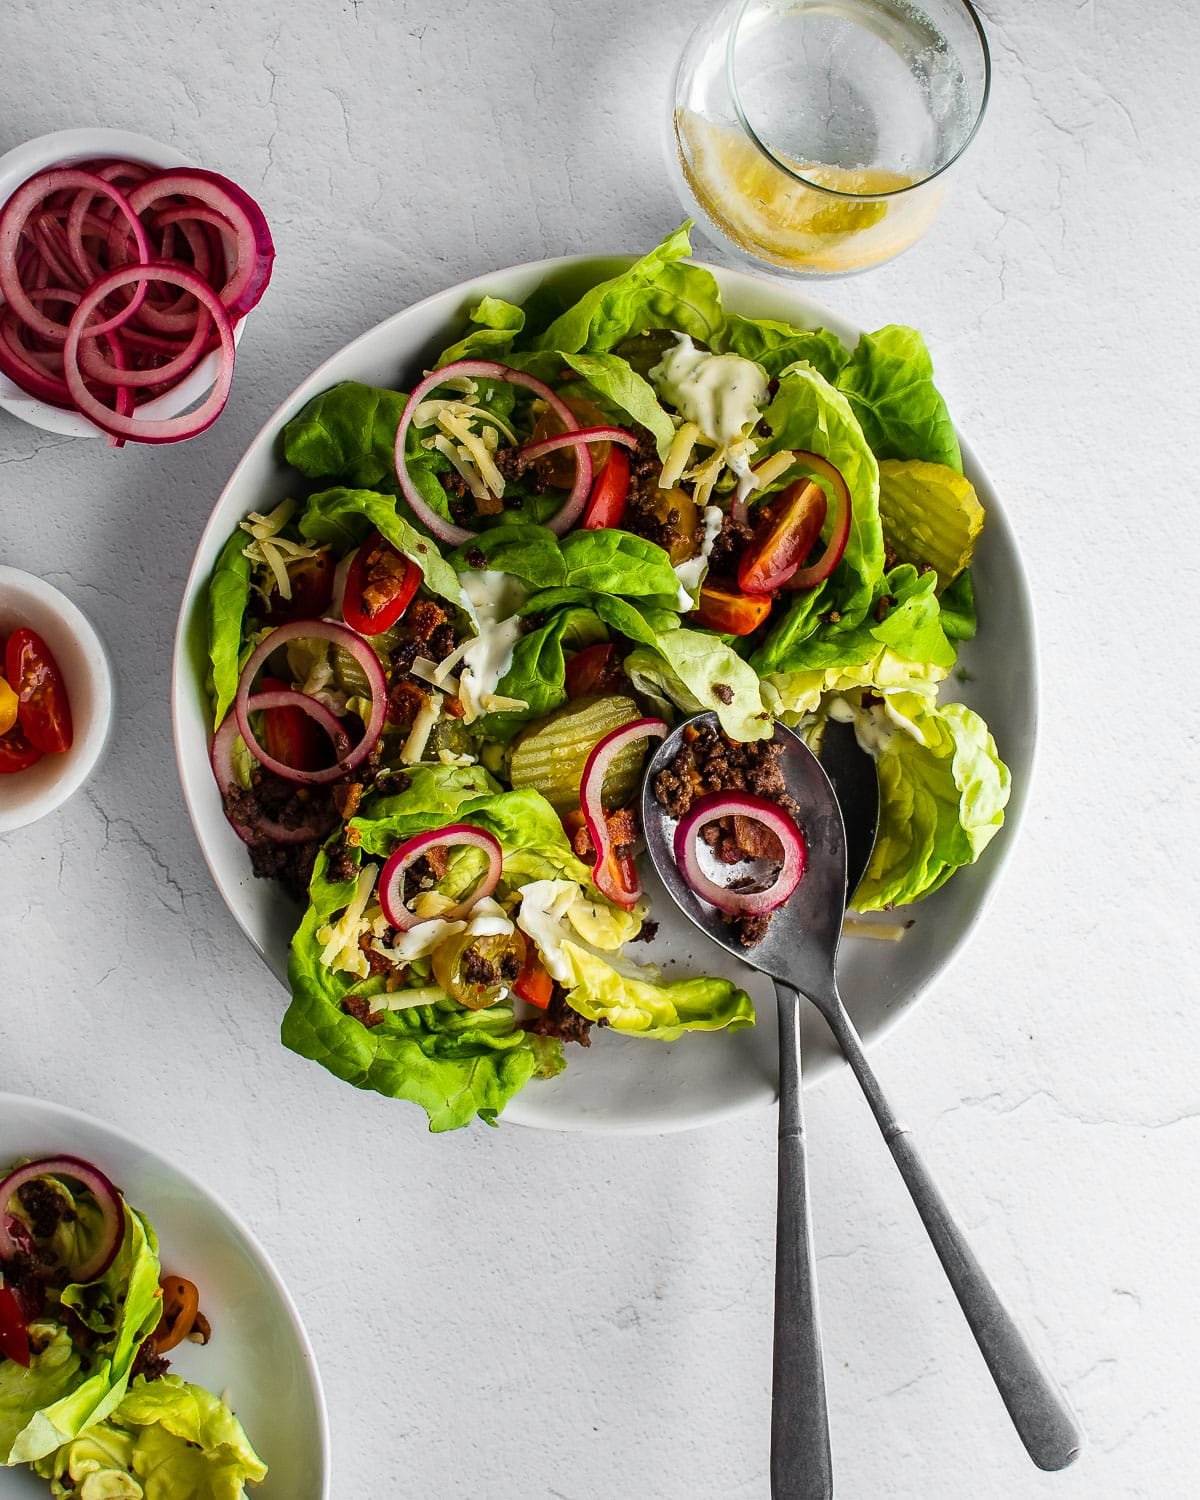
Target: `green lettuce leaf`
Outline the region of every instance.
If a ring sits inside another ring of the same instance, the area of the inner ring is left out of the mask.
[[[283,429],[283,451],[287,462],[311,479],[337,479],[354,489],[371,489],[384,481],[395,482],[395,438],[407,398],[406,394],[347,380],[314,397]]]
[[[472,325],[463,337],[443,351],[436,363],[435,369],[463,359],[481,359],[504,360],[525,325],[525,314],[522,308],[497,298],[486,296],[469,312]],[[393,428],[393,444],[396,435]]]
[[[476,1116],[492,1124],[507,1103],[532,1078],[555,1068],[554,1049],[535,1045],[515,1021],[511,1006],[497,1005],[481,1011],[466,1011],[448,999],[386,1012],[378,1025],[368,1028],[340,1008],[350,993],[369,999],[383,989],[382,977],[356,982],[352,975],[324,967],[317,932],[349,903],[354,882],[333,883],[327,877],[327,857],[319,855],[310,887],[310,903],[292,944],[289,973],[293,997],[281,1028],[284,1044],[356,1086],[417,1103],[425,1109],[433,1132],[465,1127]],[[453,820],[466,821],[495,833],[504,851],[504,885],[518,886],[531,879],[564,878],[583,884],[590,875],[572,851],[556,814],[542,796],[530,790],[470,796],[469,789],[480,784],[480,768],[419,767],[401,792],[372,801],[347,827],[351,847],[361,855],[387,856],[402,839]]]
[[[522,606],[521,613],[528,615],[544,614],[571,605],[584,606],[596,614],[609,629],[636,643],[654,647],[663,633],[680,628],[676,598],[661,603],[656,599],[627,600],[615,595],[598,594],[590,590],[574,588],[543,589],[530,596]]]
[[[247,1483],[260,1483],[268,1471],[254,1450],[237,1418],[218,1397],[171,1374],[152,1382],[136,1380],[111,1417],[37,1462],[35,1473],[59,1483],[54,1494],[75,1494],[74,1484],[88,1480],[83,1492],[115,1496],[142,1496],[148,1500],[241,1500]],[[136,1487],[121,1484],[136,1479]]]
[[[675,426],[659,402],[652,385],[632,368],[626,360],[615,354],[568,353],[561,356],[563,362],[586,380],[606,404],[648,430],[655,439],[659,457],[665,457],[675,434]]]
[[[752,659],[766,682],[788,675],[821,675],[870,666],[873,670],[855,677],[856,685],[874,683],[873,664],[879,663],[886,652],[891,661],[938,668],[934,681],[941,679],[955,662],[956,652],[945,631],[940,604],[936,592],[937,576],[931,572],[921,574],[911,565],[898,565],[885,575],[876,608],[853,629],[835,632],[821,630],[798,641],[784,642],[778,637],[770,638]],[[850,684],[830,680],[826,689]],[[895,667],[889,669],[888,681],[896,681]]]
[[[864,334],[835,382],[848,399],[877,459],[922,459],[961,471],[961,450],[945,403],[933,380],[932,360],[922,337],[914,328],[891,324],[874,333]]]
[[[846,630],[858,624],[870,607],[883,571],[884,553],[879,511],[879,476],[877,462],[845,397],[810,366],[801,364],[789,367],[779,378],[778,390],[763,416],[772,434],[762,455],[782,449],[809,450],[826,458],[840,470],[852,494],[852,512],[850,533],[844,555],[831,577],[807,594],[795,596],[768,634],[768,643],[778,641],[783,649],[815,628],[820,614],[835,613],[834,630]]]
[[[37,1321],[30,1330],[35,1350],[27,1369],[12,1360],[0,1358],[0,1464],[20,1463],[23,1454],[14,1454],[14,1447],[22,1433],[27,1432],[40,1410],[58,1404],[80,1381],[80,1357],[66,1328],[59,1324],[47,1321]]]
[[[883,706],[869,711],[899,725],[877,757],[880,794],[880,817],[877,838],[868,869],[855,894],[854,906],[863,912],[913,902],[937,889],[957,868],[975,861],[1001,828],[1010,790],[1010,776],[981,717],[961,704],[936,705],[916,693],[886,696]]]
[[[691,250],[688,225],[684,225],[621,274],[588,290],[574,306],[559,315],[534,341],[534,349],[571,353],[584,350],[594,354],[610,351],[625,338],[646,329],[668,329],[685,333],[707,344],[716,339],[723,321],[719,290],[712,274],[696,266],[681,263]]]
[[[628,597],[676,597],[677,581],[667,553],[660,547],[629,532],[614,529],[576,530],[560,539],[546,528],[527,524],[505,524],[485,532],[450,555],[450,562],[461,573],[470,566],[469,557],[476,552],[482,554],[488,568],[512,574],[536,589],[571,588],[599,594],[616,594]]]
[[[426,588],[461,608],[463,599],[455,570],[443,559],[436,543],[421,533],[398,513],[396,498],[370,490],[337,486],[311,496],[298,523],[301,534],[313,541],[332,545],[340,553],[358,545],[373,527],[422,570]]]
[[[598,614],[590,608],[576,606],[559,610],[537,628],[528,632],[517,641],[508,670],[498,683],[496,691],[499,696],[524,700],[526,709],[489,713],[481,720],[480,727],[487,738],[506,742],[527,722],[544,717],[567,702],[565,650],[577,650],[606,638],[607,632]]]
[[[46,1455],[109,1415],[124,1396],[136,1351],[157,1323],[161,1312],[160,1270],[155,1233],[138,1212],[125,1205],[125,1234],[116,1258],[104,1276],[93,1284],[85,1299],[92,1310],[105,1309],[99,1321],[106,1334],[89,1352],[87,1371],[77,1370],[84,1377],[35,1411],[8,1444],[4,1463],[31,1462]],[[68,1287],[62,1297],[67,1306],[79,1306],[85,1297],[82,1289]],[[0,1410],[4,1399],[0,1388]]]
[[[243,552],[249,538],[239,527],[230,537],[222,550],[209,583],[208,596],[208,618],[210,674],[209,689],[214,711],[214,725],[219,726],[233,701],[244,662],[250,650],[243,645],[245,621],[251,594],[251,564]]]
[[[753,668],[717,635],[682,628],[661,635],[653,647],[637,646],[624,661],[624,669],[638,690],[663,706],[673,705],[687,715],[715,709],[725,732],[734,740],[745,741],[769,738],[773,732],[770,715],[764,710],[759,677]]]
[[[836,335],[824,329],[810,330],[766,319],[754,319],[727,312],[720,340],[721,350],[737,353],[760,364],[770,376],[776,377],[786,368],[797,362],[808,362],[832,384],[851,357]]]
[[[974,638],[977,626],[977,620],[972,573],[968,566],[940,595],[941,614],[943,627],[948,637],[954,640],[970,640]]]

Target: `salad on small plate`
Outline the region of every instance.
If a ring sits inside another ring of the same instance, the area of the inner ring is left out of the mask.
[[[328,1461],[324,1406],[311,1351],[287,1293],[252,1237],[207,1190],[154,1152],[109,1126],[47,1101],[0,1093],[0,1497],[35,1500],[38,1494],[80,1500],[328,1500]]]
[[[638,871],[637,790],[647,751],[678,717],[713,709],[721,728],[674,765],[659,797],[680,817],[709,795],[738,794],[740,811],[703,826],[704,857],[720,874],[720,905],[748,948],[761,936],[786,852],[753,807],[780,795],[769,739],[777,717],[817,744],[830,717],[850,722],[879,765],[880,837],[853,906],[864,915],[919,902],[979,856],[1002,825],[1010,778],[984,721],[946,686],[976,621],[971,562],[986,519],[919,333],[893,325],[848,345],[830,331],[727,310],[714,274],[690,261],[686,229],[567,305],[537,290],[522,303],[481,295],[464,330],[400,388],[345,379],[313,396],[281,429],[288,492],[239,519],[210,572],[206,606],[211,760],[224,811],[257,874],[283,884],[297,900],[283,1041],[351,1083],[421,1104],[434,1131],[495,1119],[519,1090],[562,1072],[567,1044],[589,1044],[601,1029],[652,1043],[752,1026],[753,1000],[728,972],[663,973],[653,960],[655,923]],[[903,923],[860,915],[875,937],[899,937]]]

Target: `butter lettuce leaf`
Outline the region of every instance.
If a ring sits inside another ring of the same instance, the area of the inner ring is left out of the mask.
[[[890,325],[862,336],[845,367],[838,374],[836,384],[848,399],[877,459],[917,459],[946,465],[961,472],[961,450],[946,404],[934,383],[932,361],[921,334],[903,325]]]
[[[674,424],[660,403],[651,383],[634,370],[628,361],[613,353],[562,352],[562,361],[586,380],[607,406],[617,409],[618,416],[629,418],[649,431],[655,440],[659,456],[665,457],[675,434]]]
[[[828,381],[833,383],[850,358],[849,352],[835,335],[824,329],[809,330],[767,319],[757,319],[726,313],[720,340],[722,350],[736,353],[753,360],[764,368],[769,376],[776,377],[789,366],[800,361],[809,363]]]
[[[524,327],[526,314],[522,308],[498,298],[486,296],[470,312],[470,326],[463,337],[443,351],[436,363],[436,369],[463,359],[483,359],[504,360]],[[394,444],[395,432],[393,428],[392,438]]]
[[[268,1470],[251,1445],[238,1419],[218,1397],[171,1374],[154,1381],[136,1380],[108,1420],[98,1424],[36,1463],[35,1473],[54,1482],[53,1494],[75,1494],[75,1485],[98,1496],[142,1496],[148,1500],[241,1500],[247,1483],[260,1483]]]
[[[983,719],[962,704],[936,705],[916,694],[895,694],[885,698],[882,710],[898,727],[877,757],[880,797],[880,818],[876,843],[865,875],[856,892],[853,905],[862,912],[913,902],[937,889],[960,867],[975,861],[1001,828],[1010,791],[1010,777]]]
[[[246,618],[251,597],[251,564],[243,552],[249,538],[239,527],[226,542],[215,566],[208,588],[209,690],[214,712],[214,725],[219,726],[235,697],[241,669],[252,648],[244,644]]]
[[[572,353],[582,350],[594,353],[610,351],[627,336],[649,329],[680,331],[709,344],[717,337],[723,320],[719,289],[710,272],[683,261],[691,252],[688,224],[671,234],[657,247],[620,274],[588,290],[574,305],[562,313],[534,340],[534,348]]]
[[[332,544],[340,554],[359,544],[374,528],[421,569],[426,587],[432,592],[461,608],[463,598],[456,572],[441,555],[436,542],[419,531],[398,512],[396,498],[373,490],[338,486],[311,495],[298,523],[301,534],[313,542]]]
[[[526,723],[545,716],[566,703],[566,653],[606,639],[607,631],[599,615],[589,607],[577,606],[558,610],[536,628],[523,635],[516,643],[509,668],[497,685],[497,695],[523,701],[528,705],[522,710],[508,710],[490,713],[480,721],[480,727],[488,739],[507,741]]]
[[[764,709],[758,672],[717,635],[681,628],[660,635],[653,646],[638,646],[625,658],[624,670],[639,691],[668,710],[672,705],[688,715],[715,709],[724,731],[733,739],[745,742],[771,737],[773,731],[770,716]]]
[[[536,589],[569,588],[597,594],[611,594],[635,598],[675,598],[678,583],[668,555],[661,547],[629,532],[616,529],[576,530],[560,539],[547,528],[525,523],[502,525],[484,532],[449,555],[449,562],[462,574],[480,554],[488,568],[509,573]]]
[[[395,439],[407,397],[404,393],[346,380],[313,398],[283,428],[282,445],[286,461],[310,479],[337,479],[353,489],[369,489],[395,480]]]

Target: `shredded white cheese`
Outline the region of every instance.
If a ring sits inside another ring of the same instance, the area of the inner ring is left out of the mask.
[[[444,699],[442,693],[432,690],[416,716],[411,730],[400,753],[402,763],[409,765],[418,763],[424,755],[430,735],[440,716]]]
[[[254,511],[239,525],[252,538],[243,549],[243,555],[253,564],[268,570],[282,599],[292,599],[291,584],[287,566],[289,562],[315,556],[319,549],[316,545],[283,538],[277,535],[289,521],[296,510],[296,501],[286,498],[267,516]],[[257,582],[256,586],[265,599],[271,590],[265,583]]]
[[[347,907],[335,921],[319,928],[316,934],[317,941],[322,944],[321,962],[327,968],[350,973],[363,979],[369,975],[369,963],[359,944],[360,937],[368,931],[368,924],[363,918],[380,868],[371,861],[361,868],[357,877],[355,891]]]

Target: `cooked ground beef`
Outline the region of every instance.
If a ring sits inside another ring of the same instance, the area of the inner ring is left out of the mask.
[[[686,556],[687,552],[682,550],[685,537],[679,510],[673,507],[664,509],[664,493],[658,484],[662,469],[653,438],[643,431],[639,439],[638,447],[630,453],[630,488],[623,524],[626,529],[680,556]],[[698,542],[698,538],[686,536],[688,542]]]
[[[170,1370],[170,1360],[164,1355],[157,1352],[151,1339],[147,1339],[139,1347],[132,1366],[131,1379],[136,1379],[139,1375],[150,1381],[160,1378]]]
[[[265,843],[250,846],[250,855],[253,873],[258,878],[278,880],[298,901],[305,901],[320,843],[314,841],[292,845],[285,845]]]
[[[495,984],[498,976],[496,964],[483,955],[473,943],[463,951],[460,962],[460,969],[463,980],[469,984],[485,987]]]
[[[589,1046],[592,1022],[572,1009],[567,1002],[565,989],[556,982],[553,987],[550,1000],[545,1011],[537,1016],[519,1023],[523,1029],[534,1034],[557,1037],[566,1042],[576,1042],[583,1046]]]
[[[500,978],[509,983],[516,980],[520,973],[521,967],[521,962],[516,952],[511,949],[505,949],[498,966]]]
[[[631,941],[652,942],[657,935],[659,928],[659,923],[653,919],[648,919],[643,922],[638,934]]]
[[[380,1024],[384,1018],[384,1012],[373,1012],[367,999],[359,995],[351,994],[344,997],[340,1003],[341,1010],[347,1015],[360,1022],[365,1028],[370,1029]]]
[[[358,873],[358,865],[352,857],[347,839],[344,832],[328,848],[326,874],[330,882],[341,883],[355,879]]]
[[[718,729],[705,725],[687,728],[677,757],[655,777],[654,796],[672,818],[684,818],[698,798],[719,791],[746,791],[763,796],[798,820],[801,811],[788,792],[780,765],[782,747],[771,740],[742,743],[730,740]],[[783,853],[775,836],[751,819],[733,816],[708,824],[700,834],[722,864],[733,865],[756,860],[779,860]],[[764,938],[771,918],[767,915],[728,918],[743,946],[752,947]]]
[[[741,558],[753,534],[753,529],[748,523],[735,521],[730,514],[726,513],[720,530],[714,540],[709,556],[709,570],[714,579],[720,578],[735,579]]]
[[[33,1236],[40,1240],[50,1238],[60,1223],[73,1221],[76,1217],[74,1209],[64,1195],[41,1179],[33,1179],[18,1190],[17,1197],[21,1207],[28,1217]]]

